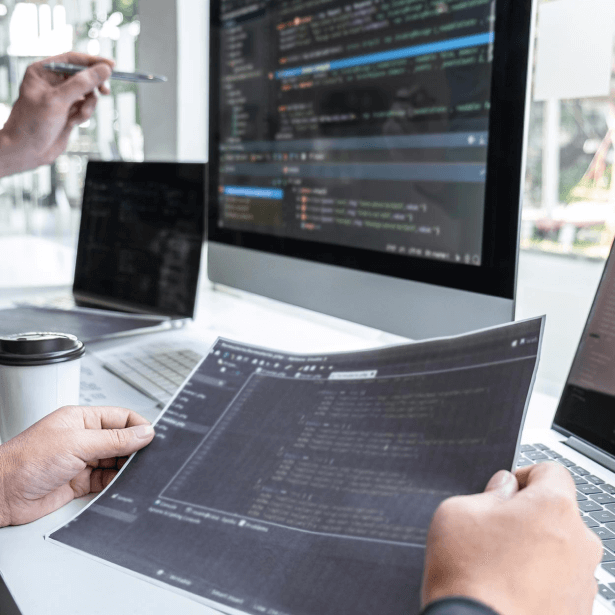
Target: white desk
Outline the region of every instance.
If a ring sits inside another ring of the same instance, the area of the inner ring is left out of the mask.
[[[0,528],[0,568],[24,615],[60,614],[65,615],[150,615],[176,613],[187,615],[207,614],[216,612],[188,599],[43,540],[45,534],[70,518],[88,502],[90,497],[73,502],[45,518],[25,526]],[[200,294],[197,319],[187,330],[189,334],[204,341],[211,341],[219,335],[251,343],[297,352],[328,352],[369,348],[401,342],[402,338],[298,308],[246,294],[216,291],[206,282]],[[555,400],[537,393],[533,399],[527,425],[532,428],[548,427],[555,407]],[[93,346],[94,350],[110,346],[110,342]],[[147,418],[152,419],[156,411],[152,409]]]

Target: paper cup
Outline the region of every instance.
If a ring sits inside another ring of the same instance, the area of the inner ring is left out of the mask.
[[[77,405],[79,401],[80,371],[81,359],[85,351],[84,344],[72,335],[59,333],[34,332],[0,337],[0,440],[4,442],[17,435],[54,410],[65,405]]]

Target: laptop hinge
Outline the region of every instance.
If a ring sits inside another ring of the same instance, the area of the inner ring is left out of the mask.
[[[572,436],[565,441],[564,443],[573,449],[581,453],[599,464],[612,471],[615,471],[615,459],[592,446]]]

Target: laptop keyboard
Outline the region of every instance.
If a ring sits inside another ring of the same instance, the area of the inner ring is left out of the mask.
[[[189,348],[165,348],[157,351],[148,349],[138,351],[134,350],[116,354],[103,360],[103,367],[152,399],[156,400],[161,405],[166,405],[203,356]]]
[[[576,485],[577,493],[577,500],[583,522],[602,539],[603,549],[602,568],[615,578],[615,486],[607,483],[587,470],[543,444],[525,444],[520,447],[520,454],[517,460],[517,468],[523,467],[549,460],[558,462],[568,469]],[[599,583],[597,592],[607,601],[611,610],[615,612],[615,582],[607,585]]]

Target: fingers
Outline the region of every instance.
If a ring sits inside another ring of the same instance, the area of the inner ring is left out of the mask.
[[[108,81],[105,81],[98,89],[99,92],[104,95],[109,95],[111,92]]]
[[[92,471],[90,478],[90,493],[98,493],[104,489],[110,484],[117,474],[118,471],[114,469],[96,469]]]
[[[70,430],[71,451],[83,461],[97,467],[119,467],[117,457],[126,457],[148,444],[154,437],[154,431],[148,420],[128,408],[108,406],[65,406],[47,416],[39,422],[41,429],[45,424],[48,429]]]
[[[80,103],[76,103],[75,111],[70,115],[70,121],[72,126],[83,123],[91,117],[95,109],[98,99],[96,92],[95,90],[86,95],[84,100]]]
[[[519,486],[516,476],[505,470],[500,470],[490,479],[485,489],[485,493],[490,493],[504,500],[509,499],[519,490]]]
[[[74,497],[81,497],[90,493],[98,493],[108,486],[118,473],[118,469],[114,467],[112,468],[94,468],[87,466],[70,481],[70,486],[74,493]]]
[[[140,425],[149,425],[149,421],[137,413],[127,408],[111,406],[75,406],[66,408],[70,412],[78,413],[85,429],[118,429]]]
[[[93,467],[87,466],[70,480],[69,484],[74,493],[74,497],[78,498],[88,494],[90,491],[90,478],[93,471]]]
[[[597,535],[589,529],[585,527],[578,516],[578,511],[575,494],[576,489],[569,472],[562,465],[552,462],[545,462],[520,469],[515,473],[521,489],[520,497],[531,494],[541,498],[543,508],[551,503],[561,502],[559,508],[554,513],[562,513],[562,502],[564,510],[571,509],[575,517],[579,521],[578,525],[583,527],[585,536],[591,545],[588,554],[592,562],[590,567],[594,568],[601,562],[603,553],[602,544]]]
[[[98,63],[103,62],[107,63],[112,68],[116,63],[111,59],[71,51],[55,56],[47,58],[41,62],[44,64],[53,62],[56,63],[66,63],[87,66],[91,66]]]
[[[521,490],[530,489],[534,492],[542,492],[547,496],[562,495],[575,499],[576,489],[570,474],[564,467],[557,463],[553,462],[545,462],[523,468],[516,471],[516,476]]]
[[[592,531],[588,528],[585,527],[588,539],[592,543],[593,549],[593,567],[594,569],[601,563],[603,555],[603,546],[601,541],[599,537]]]
[[[63,83],[57,86],[60,91],[71,104],[79,100],[103,85],[110,76],[112,71],[110,65],[105,62],[99,62],[77,73],[69,78]]]
[[[515,499],[518,505],[525,508],[530,507],[541,510],[546,513],[560,519],[573,518],[583,527],[578,512],[578,507],[576,499],[576,489],[569,472],[559,464],[551,462],[545,462],[520,469],[516,475],[520,486],[520,490]]]
[[[113,457],[99,460],[98,463],[94,463],[94,467],[108,469],[119,469],[120,467],[118,464],[120,459],[127,459],[124,457],[121,458]]]
[[[128,455],[123,457],[113,457],[99,460],[98,463],[94,463],[92,467],[107,469],[116,469],[118,470],[122,468],[129,459]]]
[[[100,429],[87,429],[78,433],[75,452],[86,462],[90,462],[111,457],[121,457],[129,455],[149,444],[155,435],[153,427],[147,423],[130,427],[115,429],[104,428]]]

